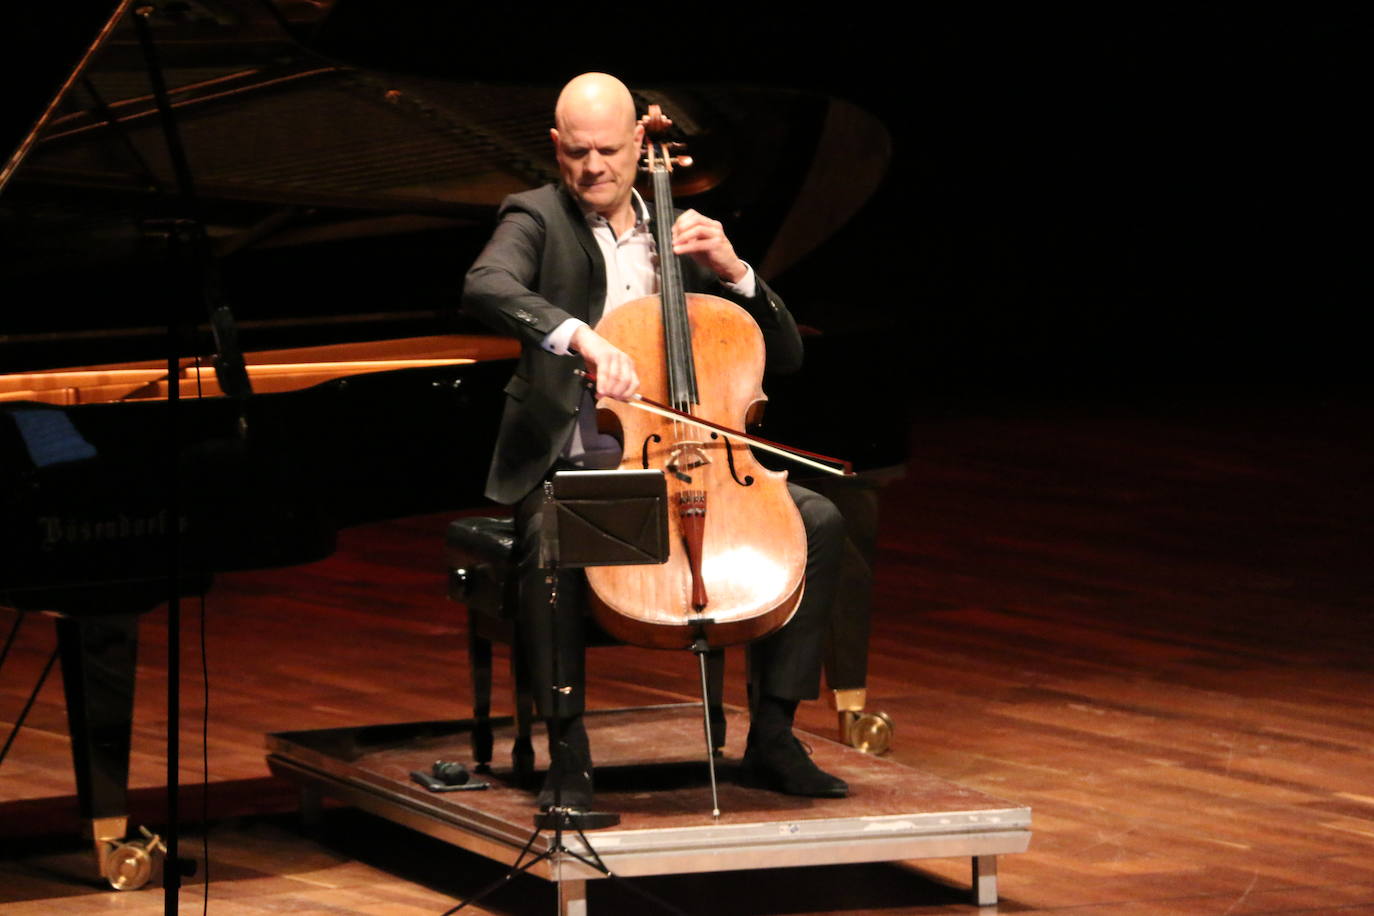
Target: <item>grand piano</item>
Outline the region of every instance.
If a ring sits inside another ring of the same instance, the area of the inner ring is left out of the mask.
[[[152,4],[143,17],[194,182],[190,189],[180,178],[130,3],[106,0],[43,13],[9,35],[43,63],[26,116],[0,134],[0,286],[8,299],[0,345],[0,607],[56,614],[80,806],[105,873],[115,884],[128,865],[110,857],[127,832],[126,792],[138,616],[177,595],[203,594],[219,571],[302,563],[328,555],[338,529],[372,520],[477,506],[515,342],[481,333],[455,312],[462,274],[488,233],[496,205],[505,194],[555,178],[546,132],[557,84],[526,86],[371,70],[326,57],[304,40],[368,18],[367,2],[303,4],[224,0]],[[886,161],[887,137],[877,120],[839,99],[777,90],[667,87],[638,90],[671,113],[709,168],[684,178],[680,193],[705,212],[728,214],[739,247],[764,254],[758,269],[770,277],[795,264],[846,221],[876,186]],[[828,388],[823,373],[846,360],[846,342],[821,336],[810,347],[816,374],[774,386],[769,436],[855,459],[861,469],[901,464],[904,429],[882,434],[849,409],[821,428],[808,422]],[[175,532],[180,558],[169,564],[168,541]]]

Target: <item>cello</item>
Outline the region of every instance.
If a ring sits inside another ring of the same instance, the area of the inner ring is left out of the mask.
[[[670,556],[664,565],[592,567],[586,570],[594,615],[605,631],[630,644],[663,648],[715,648],[757,640],[787,623],[803,594],[807,548],[802,519],[786,487],[786,472],[768,470],[758,463],[741,435],[732,435],[765,400],[761,385],[765,357],[763,335],[752,317],[741,307],[721,297],[685,292],[679,262],[672,252],[673,210],[670,183],[672,167],[691,163],[672,151],[677,145],[658,139],[671,124],[655,104],[642,120],[646,128],[644,154],[653,189],[653,227],[659,258],[659,294],[627,302],[603,317],[594,329],[633,359],[641,381],[639,402],[664,402],[672,408],[651,413],[606,397],[597,404],[602,420],[618,426],[623,449],[620,469],[662,469],[668,488]]]

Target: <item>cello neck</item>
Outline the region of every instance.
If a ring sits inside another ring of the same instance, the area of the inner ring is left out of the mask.
[[[675,408],[686,411],[699,402],[689,323],[680,265],[672,247],[672,231],[674,216],[670,182],[671,162],[666,143],[656,145],[651,141],[646,141],[646,152],[653,191],[653,229],[658,253],[659,275],[659,293],[661,301],[670,400]]]

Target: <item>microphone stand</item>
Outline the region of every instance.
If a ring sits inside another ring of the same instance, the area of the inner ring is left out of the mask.
[[[200,220],[194,184],[148,19],[157,11],[151,4],[134,8],[132,22],[140,44],[178,192],[180,207],[185,215],[161,222],[166,230],[169,263],[183,289],[195,281],[216,342],[215,371],[223,391],[241,402],[251,391],[230,310],[221,297],[204,227]],[[180,815],[179,805],[180,731],[181,576],[183,563],[181,462],[180,457],[180,361],[191,324],[176,289],[169,298],[168,317],[166,460],[167,499],[168,659],[166,766],[166,797],[165,864],[163,873],[164,915],[173,916],[178,912],[178,894],[182,877],[194,873],[194,862],[179,857]]]

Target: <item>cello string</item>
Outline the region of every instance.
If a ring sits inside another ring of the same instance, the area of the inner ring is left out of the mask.
[[[672,249],[672,230],[674,219],[669,171],[670,161],[666,143],[655,152],[651,143],[648,155],[654,190],[655,239],[659,255],[660,300],[664,329],[670,401],[686,413],[698,398],[690,331],[679,263]],[[689,511],[699,505],[702,498],[700,472],[686,465],[683,447],[691,430],[677,417],[672,417],[672,441],[668,448],[670,464],[674,465],[672,489],[680,535],[686,540],[687,516]],[[691,608],[694,576],[685,569],[684,607]]]
[[[650,152],[650,160],[653,173],[655,216],[655,239],[659,251],[660,291],[664,320],[665,346],[668,357],[670,401],[678,406],[696,403],[697,393],[689,326],[679,264],[672,252],[672,233],[673,215],[670,182],[665,149],[657,156]]]

